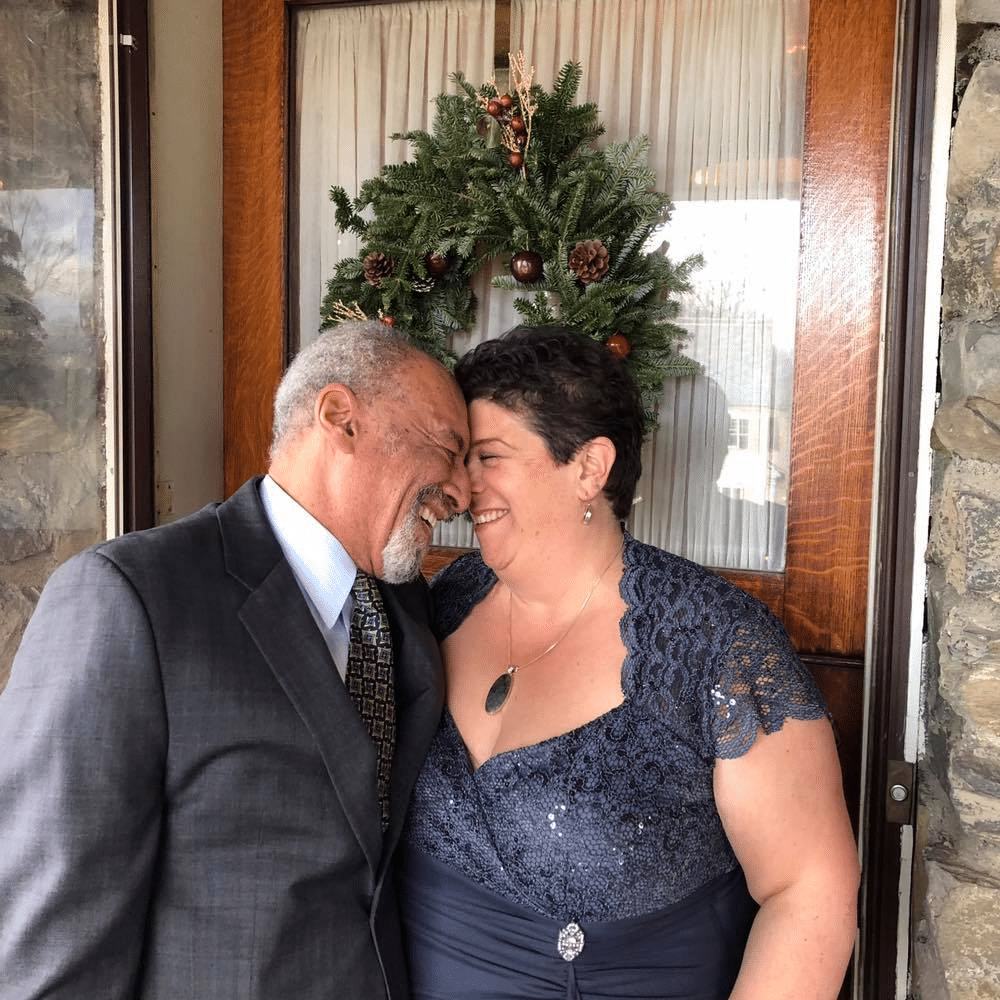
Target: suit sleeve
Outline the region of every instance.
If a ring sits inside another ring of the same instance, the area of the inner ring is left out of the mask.
[[[0,696],[0,982],[4,998],[126,998],[135,994],[160,830],[167,730],[153,638],[144,607],[133,587],[110,561],[92,550],[68,561],[51,576],[22,640],[6,691]]]

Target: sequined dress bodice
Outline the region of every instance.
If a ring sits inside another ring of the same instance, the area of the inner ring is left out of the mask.
[[[787,718],[814,719],[826,715],[820,694],[790,646],[782,626],[765,607],[711,572],[627,536],[620,592],[627,608],[620,629],[627,653],[622,670],[623,704],[579,728],[538,744],[498,754],[473,770],[459,732],[447,710],[417,782],[404,835],[410,847],[436,858],[503,897],[555,919],[608,920],[638,916],[678,902],[737,866],[713,801],[713,769],[716,758],[739,757],[751,747],[759,731],[775,732]],[[440,573],[433,584],[438,639],[454,631],[497,580],[475,552],[461,558]]]

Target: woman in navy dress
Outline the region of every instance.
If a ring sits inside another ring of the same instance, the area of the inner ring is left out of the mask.
[[[858,865],[831,728],[821,697],[778,622],[764,606],[708,570],[632,538],[621,528],[633,502],[644,426],[639,392],[623,364],[602,345],[565,329],[523,328],[481,345],[460,361],[456,374],[470,407],[472,516],[481,551],[459,558],[433,584],[447,683],[447,711],[414,791],[398,878],[414,1000],[635,1000],[651,998],[694,1000],[832,1000],[839,992],[854,940]]]

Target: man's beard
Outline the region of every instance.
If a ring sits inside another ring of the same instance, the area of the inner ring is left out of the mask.
[[[430,542],[423,539],[425,523],[418,513],[421,507],[430,499],[438,499],[447,507],[453,507],[453,503],[439,487],[430,486],[421,489],[403,523],[392,533],[382,552],[382,568],[381,579],[389,583],[403,583],[418,578],[422,563],[430,547]]]

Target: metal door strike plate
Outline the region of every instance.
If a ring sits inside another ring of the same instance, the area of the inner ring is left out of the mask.
[[[915,794],[915,766],[907,761],[888,760],[885,805],[887,822],[904,825],[912,823]]]

